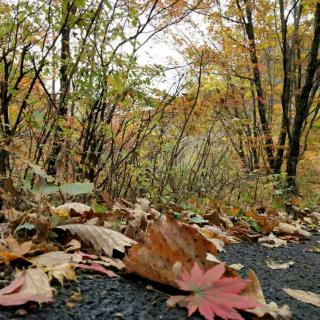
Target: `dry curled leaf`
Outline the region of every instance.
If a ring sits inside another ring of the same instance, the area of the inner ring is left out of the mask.
[[[285,240],[280,239],[276,237],[273,233],[271,233],[267,236],[259,238],[258,242],[262,244],[262,245],[267,247],[272,248],[283,246],[287,244],[287,241]]]
[[[66,203],[57,207],[52,207],[51,210],[54,213],[60,216],[68,215],[72,212],[76,213],[79,215],[85,214],[86,213],[92,211],[91,207],[87,205],[81,203],[73,202],[69,202],[71,203]]]
[[[116,231],[103,227],[84,224],[72,224],[68,225],[64,225],[57,228],[64,230],[68,230],[72,234],[78,236],[80,240],[88,244],[91,244],[98,253],[105,252],[107,256],[112,257],[113,250],[117,250],[121,252],[125,252],[125,247],[129,247],[136,242],[124,235]]]
[[[76,239],[72,239],[72,240],[68,242],[65,246],[66,249],[65,250],[66,252],[73,251],[77,251],[81,249],[81,242]]]
[[[179,222],[168,216],[157,221],[153,224],[140,243],[133,246],[129,249],[128,254],[124,260],[127,271],[135,273],[150,280],[177,287],[175,280],[176,276],[172,269],[178,260],[182,265],[183,269],[187,270],[191,270],[195,261],[202,269],[207,270],[216,263],[206,260],[207,252],[216,255],[217,250],[213,243],[208,240],[196,229],[191,226]]]
[[[307,238],[309,238],[311,237],[311,233],[296,226],[286,223],[279,223],[278,228],[277,226],[277,231],[286,234],[297,234]]]
[[[203,315],[205,319],[209,320],[214,319],[216,315],[222,319],[243,320],[243,317],[239,314],[237,310],[245,310],[256,307],[258,303],[249,298],[240,295],[240,292],[244,290],[248,283],[249,282],[237,277],[222,277],[225,272],[225,264],[220,264],[204,272],[196,263],[189,274],[189,272],[183,272],[179,280],[176,280],[181,290],[191,292],[191,294],[187,296],[170,297],[167,305],[171,306],[177,303],[188,308],[188,316],[190,316],[198,309],[201,315]]]
[[[302,302],[308,303],[314,305],[318,307],[320,307],[320,295],[310,291],[296,290],[288,288],[284,288],[283,290],[290,296]]]
[[[278,307],[275,302],[271,302],[267,304],[264,296],[260,282],[257,276],[254,271],[250,270],[248,273],[248,278],[250,281],[249,285],[246,288],[242,293],[242,295],[250,298],[260,304],[256,308],[245,310],[248,312],[253,314],[262,320],[268,320],[272,319],[277,320],[292,320],[292,313],[287,305],[283,305],[282,307]]]
[[[49,279],[50,281],[54,278],[58,280],[63,287],[64,283],[64,279],[66,279],[72,281],[76,280],[75,267],[76,266],[72,263],[64,263],[52,267],[50,268],[46,268],[45,270],[48,274]]]
[[[280,263],[272,260],[270,259],[266,261],[267,266],[272,269],[275,270],[282,269],[286,269],[293,265],[294,265],[294,263],[293,261],[289,261],[284,263]]]
[[[109,277],[118,277],[118,275],[111,271],[106,269],[98,263],[94,262],[92,262],[92,263],[88,265],[84,264],[77,264],[77,267],[83,269],[85,269],[98,272],[106,275]]]
[[[11,234],[7,238],[0,243],[0,263],[5,262],[9,262],[19,258],[21,258],[31,250],[32,245],[32,241],[24,242],[20,244]]]
[[[7,306],[13,306],[20,305],[24,304],[29,301],[34,301],[40,303],[53,301],[53,291],[50,285],[49,280],[45,272],[40,269],[29,269],[18,274],[14,281],[12,282],[6,287],[0,290],[0,305]]]
[[[228,267],[237,271],[239,271],[244,268],[244,264],[243,266],[241,263],[238,263],[234,264],[228,265],[230,266]]]
[[[54,251],[56,252],[51,252],[47,253],[34,257],[28,260],[38,267],[41,267],[52,268],[62,264],[68,263],[73,261],[73,256],[72,254],[61,251]]]

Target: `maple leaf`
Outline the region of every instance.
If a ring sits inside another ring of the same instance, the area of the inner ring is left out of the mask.
[[[208,320],[213,320],[217,316],[226,320],[244,320],[237,310],[244,310],[256,307],[259,304],[248,298],[241,296],[240,292],[246,288],[248,281],[235,277],[222,277],[225,272],[225,264],[223,263],[213,267],[205,272],[195,263],[190,273],[185,271],[181,275],[180,279],[176,280],[181,290],[192,292],[190,296],[186,296],[170,297],[168,305],[179,302],[180,305],[188,307],[188,316],[190,316],[198,309],[201,315]]]

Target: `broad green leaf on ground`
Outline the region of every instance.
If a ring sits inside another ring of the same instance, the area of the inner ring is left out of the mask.
[[[121,252],[125,252],[125,247],[129,247],[137,242],[116,231],[99,226],[88,225],[84,224],[71,224],[58,227],[60,229],[69,231],[72,234],[78,236],[80,240],[88,244],[91,244],[98,253],[105,252],[107,256],[112,257],[113,250],[117,250]]]
[[[248,273],[248,278],[250,282],[246,288],[242,293],[242,295],[251,299],[259,303],[260,304],[256,308],[245,310],[248,312],[253,314],[262,320],[268,320],[272,319],[279,320],[292,320],[292,313],[287,305],[283,305],[282,307],[278,307],[278,306],[275,302],[271,302],[267,304],[264,296],[260,282],[257,276],[254,271],[250,270]]]
[[[205,272],[195,263],[190,273],[186,271],[182,273],[180,279],[176,281],[181,290],[191,292],[190,296],[182,296],[169,298],[169,306],[171,303],[170,299],[188,308],[188,316],[190,316],[198,309],[200,313],[205,319],[210,320],[214,319],[217,316],[223,319],[244,320],[237,310],[246,310],[252,308],[257,307],[258,303],[249,298],[241,296],[240,293],[245,289],[248,284],[248,281],[235,277],[223,277],[226,270],[225,268],[225,264],[220,264],[211,268]]]
[[[84,183],[77,182],[75,183],[64,184],[60,186],[60,189],[62,193],[66,193],[71,195],[75,195],[86,194],[92,193],[93,189],[93,183],[86,182]]]
[[[290,296],[302,302],[308,303],[314,305],[318,307],[320,307],[320,295],[310,291],[296,290],[288,288],[284,288],[283,290]]]
[[[53,291],[50,285],[49,280],[45,272],[40,269],[29,269],[18,274],[15,280],[10,284],[4,288],[0,290],[0,305],[7,306],[13,306],[20,305],[24,304],[29,301],[34,301],[40,303],[49,302],[53,302]]]
[[[9,235],[6,239],[0,242],[0,263],[5,262],[9,262],[22,257],[29,252],[30,252],[32,245],[32,241],[24,242],[20,244],[12,235]]]

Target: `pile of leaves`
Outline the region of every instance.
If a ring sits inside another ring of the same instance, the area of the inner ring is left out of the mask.
[[[104,203],[94,209],[82,203],[67,203],[58,207],[46,206],[37,207],[26,212],[20,212],[14,209],[3,209],[0,213],[0,262],[2,270],[9,270],[3,282],[4,286],[0,290],[0,305],[9,307],[22,305],[28,302],[47,303],[54,301],[53,281],[57,281],[62,285],[77,278],[77,268],[100,273],[108,277],[117,277],[120,271],[133,273],[150,280],[179,289],[185,294],[170,297],[167,302],[168,307],[182,306],[187,308],[189,316],[198,310],[205,319],[213,319],[217,316],[223,319],[291,319],[291,313],[287,305],[280,307],[273,302],[266,304],[259,280],[254,272],[250,271],[246,280],[240,278],[238,271],[241,267],[237,265],[227,266],[217,258],[218,253],[224,250],[225,244],[243,241],[258,242],[271,248],[311,236],[310,230],[320,230],[320,213],[306,209],[302,210],[291,204],[287,206],[297,212],[279,212],[262,208],[223,208],[213,202],[205,208],[195,210],[189,207],[183,207],[173,203],[155,210],[147,199],[139,198],[134,203],[121,199],[115,201],[107,194],[102,194]],[[285,289],[290,296],[302,295],[297,290]],[[269,261],[270,268],[285,268],[289,266],[279,266]],[[319,301],[319,296],[313,297],[314,301]]]

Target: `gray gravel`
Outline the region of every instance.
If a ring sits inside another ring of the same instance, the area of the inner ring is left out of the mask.
[[[137,277],[129,276],[112,279],[82,272],[79,277],[79,282],[70,283],[69,287],[62,289],[58,287],[55,302],[49,305],[44,305],[39,308],[31,304],[26,307],[29,313],[22,318],[29,320],[92,320],[113,319],[148,320],[159,319],[178,320],[187,319],[186,310],[177,308],[169,311],[164,304],[167,297],[164,293],[147,290],[146,286],[151,283]],[[273,300],[279,305],[288,304],[293,311],[295,320],[320,320],[320,308],[296,300],[288,296],[282,289],[286,287],[294,289],[309,290],[320,294],[320,254],[303,251],[312,247],[316,240],[320,240],[320,236],[314,236],[312,240],[289,245],[281,248],[269,249],[262,246],[243,243],[227,246],[227,252],[221,255],[221,259],[230,263],[242,263],[245,267],[240,273],[245,274],[250,268],[256,271],[262,284],[267,300]],[[284,270],[274,270],[267,268],[265,261],[269,257],[276,261],[285,262],[291,260],[295,262],[294,266]],[[67,307],[66,302],[71,294],[79,289],[80,289],[84,298],[71,309]],[[0,307],[0,320],[19,319],[15,314],[17,308],[8,310]],[[172,293],[165,288],[158,287],[158,289]],[[191,319],[201,319],[199,315],[195,315]]]

